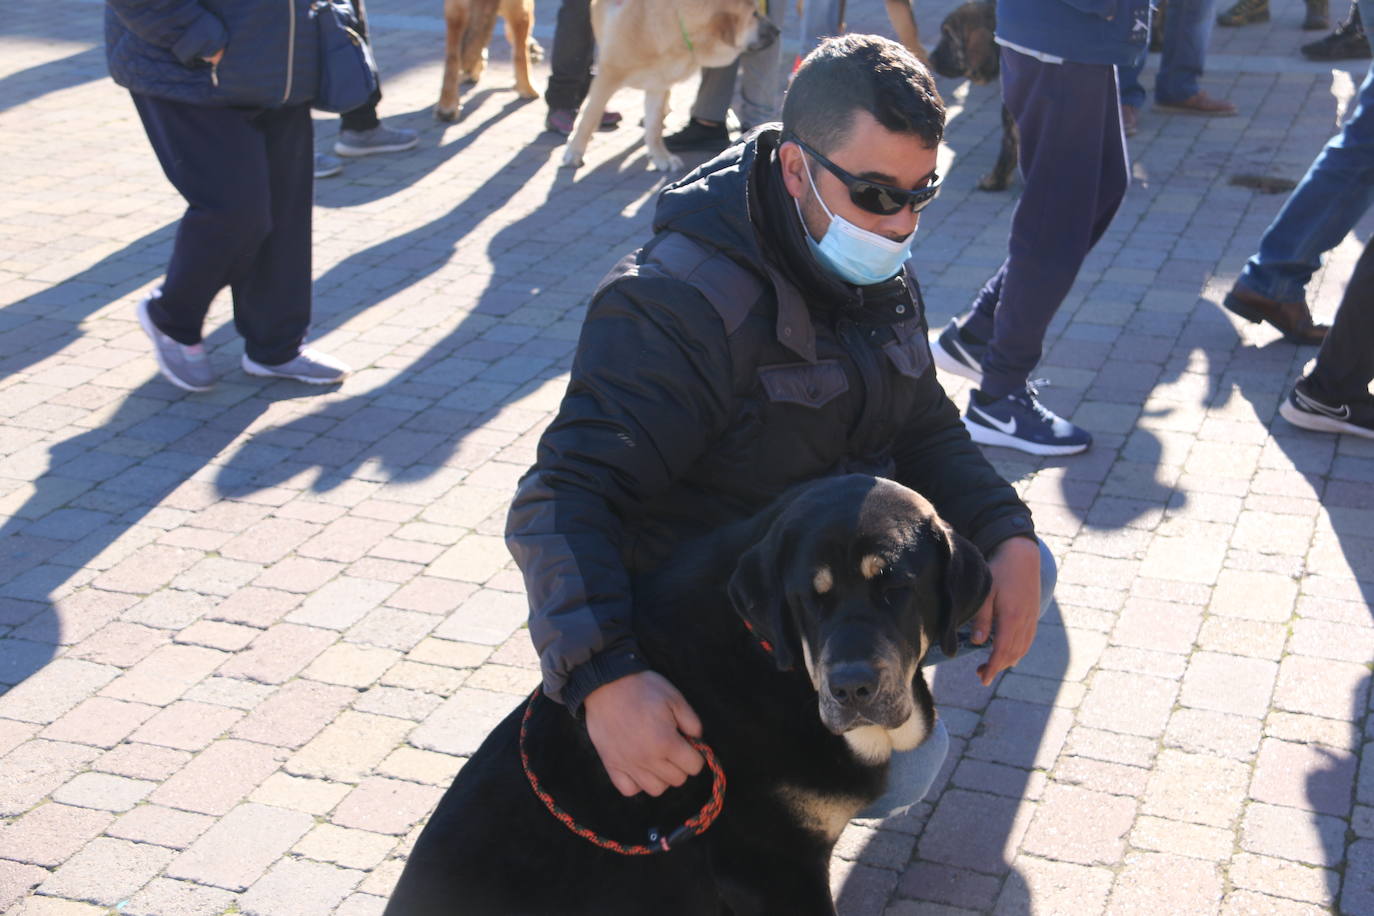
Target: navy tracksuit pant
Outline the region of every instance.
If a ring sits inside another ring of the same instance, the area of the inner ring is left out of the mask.
[[[149,139],[167,177],[188,203],[177,232],[164,283],[149,301],[149,313],[157,327],[181,344],[200,343],[203,323],[214,296],[227,285],[232,289],[235,326],[245,342],[246,356],[262,365],[279,365],[297,356],[308,329],[311,311],[311,249],[313,186],[313,128],[308,104],[271,109],[243,109],[192,105],[131,93]]]
[[[990,342],[983,363],[982,394],[997,399],[1022,388],[1041,356],[1046,329],[1073,284],[1087,254],[1109,226],[1126,192],[1129,172],[1120,116],[1115,67],[1069,62],[1052,65],[1004,47],[1000,49],[1003,99],[1020,131],[1020,166],[1025,186],[1012,218],[1008,257],[981,290],[963,327],[972,338]]]

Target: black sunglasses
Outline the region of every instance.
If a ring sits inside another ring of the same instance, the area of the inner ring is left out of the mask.
[[[941,187],[938,174],[932,174],[925,186],[914,190],[895,187],[870,181],[853,175],[833,163],[798,138],[794,136],[788,138],[835,176],[846,186],[851,200],[856,206],[872,214],[886,216],[899,212],[903,207],[910,206],[913,212],[919,212],[938,196]]]

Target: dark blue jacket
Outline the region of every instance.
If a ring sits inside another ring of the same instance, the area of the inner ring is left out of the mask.
[[[998,37],[1026,48],[1080,63],[1126,66],[1141,63],[1146,50],[1149,32],[1149,0],[996,0],[996,33]]]
[[[106,0],[106,37],[108,66],[114,82],[137,93],[180,102],[210,106],[274,107],[311,101],[316,92],[318,51],[315,24],[309,14],[310,0]],[[202,59],[223,48],[225,54],[215,68]]]

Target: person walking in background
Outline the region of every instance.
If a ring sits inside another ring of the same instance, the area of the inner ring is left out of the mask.
[[[946,326],[932,347],[939,366],[977,382],[963,420],[975,442],[1012,448],[1038,455],[1074,455],[1091,447],[1092,435],[1042,405],[1028,376],[1041,357],[1046,329],[1074,283],[1083,261],[1110,224],[1124,196],[1129,178],[1115,66],[1138,64],[1145,53],[1149,30],[1149,0],[1105,0],[1091,13],[1066,0],[998,0],[996,40],[1000,45],[1003,100],[1020,130],[1020,161],[1025,188],[1012,217],[1007,259],[981,289],[969,310]]]
[[[1340,243],[1374,202],[1374,65],[1370,68],[1358,92],[1356,108],[1340,131],[1326,143],[1260,240],[1257,252],[1249,258],[1223,303],[1224,307],[1250,322],[1268,322],[1292,342],[1303,344],[1321,343],[1330,328],[1314,323],[1306,299],[1306,285],[1321,264],[1322,255]]]
[[[1200,87],[1199,80],[1203,72],[1207,48],[1211,33],[1215,0],[1169,0],[1167,15],[1163,17],[1162,53],[1154,87],[1156,108],[1163,111],[1209,116],[1233,116],[1238,109],[1230,101],[1213,97]],[[1147,96],[1139,78],[1146,62],[1143,57],[1138,64],[1118,67],[1124,133],[1129,137],[1138,129],[1139,113]]]
[[[1330,330],[1323,341],[1313,368],[1297,381],[1280,408],[1280,415],[1290,423],[1308,430],[1335,433],[1347,433],[1374,439],[1374,396],[1370,392],[1370,385],[1374,380],[1374,239],[1370,239],[1355,266]]]
[[[339,135],[333,147],[334,155],[315,153],[314,178],[324,178],[339,174],[344,164],[338,157],[357,157],[413,149],[418,143],[418,132],[411,129],[386,127],[377,116],[377,107],[382,97],[380,77],[377,88],[365,104],[340,116]],[[353,0],[358,15],[360,30],[364,38],[368,38],[368,27],[364,0]]]
[[[545,124],[546,130],[566,136],[570,135],[574,127],[577,114],[590,86],[595,52],[595,39],[590,17],[590,0],[562,0],[557,16],[550,63],[551,73],[545,97],[548,108]],[[622,119],[621,113],[609,110],[603,113],[598,129],[603,131],[616,129]]]
[[[168,179],[189,204],[178,228],[164,283],[137,304],[138,321],[152,343],[160,371],[172,384],[189,391],[207,391],[216,380],[202,342],[202,325],[213,299],[226,285],[232,289],[235,326],[246,342],[241,366],[248,374],[326,384],[341,381],[350,371],[342,362],[303,345],[311,317],[312,156],[314,139],[309,105],[317,87],[318,54],[307,0],[290,0],[292,19],[284,16],[282,0],[108,0],[105,18],[108,66],[115,82],[129,90],[148,137]]]

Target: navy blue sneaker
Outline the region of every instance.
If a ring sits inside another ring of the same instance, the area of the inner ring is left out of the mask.
[[[981,393],[973,392],[963,421],[973,440],[979,444],[1006,447],[1037,455],[1058,456],[1081,453],[1090,447],[1092,440],[1091,434],[1055,414],[1038,401],[1036,387],[1028,382],[1025,389],[980,405]]]
[[[936,365],[944,370],[971,380],[978,384],[982,382],[982,359],[987,349],[987,342],[977,340],[967,333],[957,320],[951,321],[939,335],[932,345],[932,352]]]

